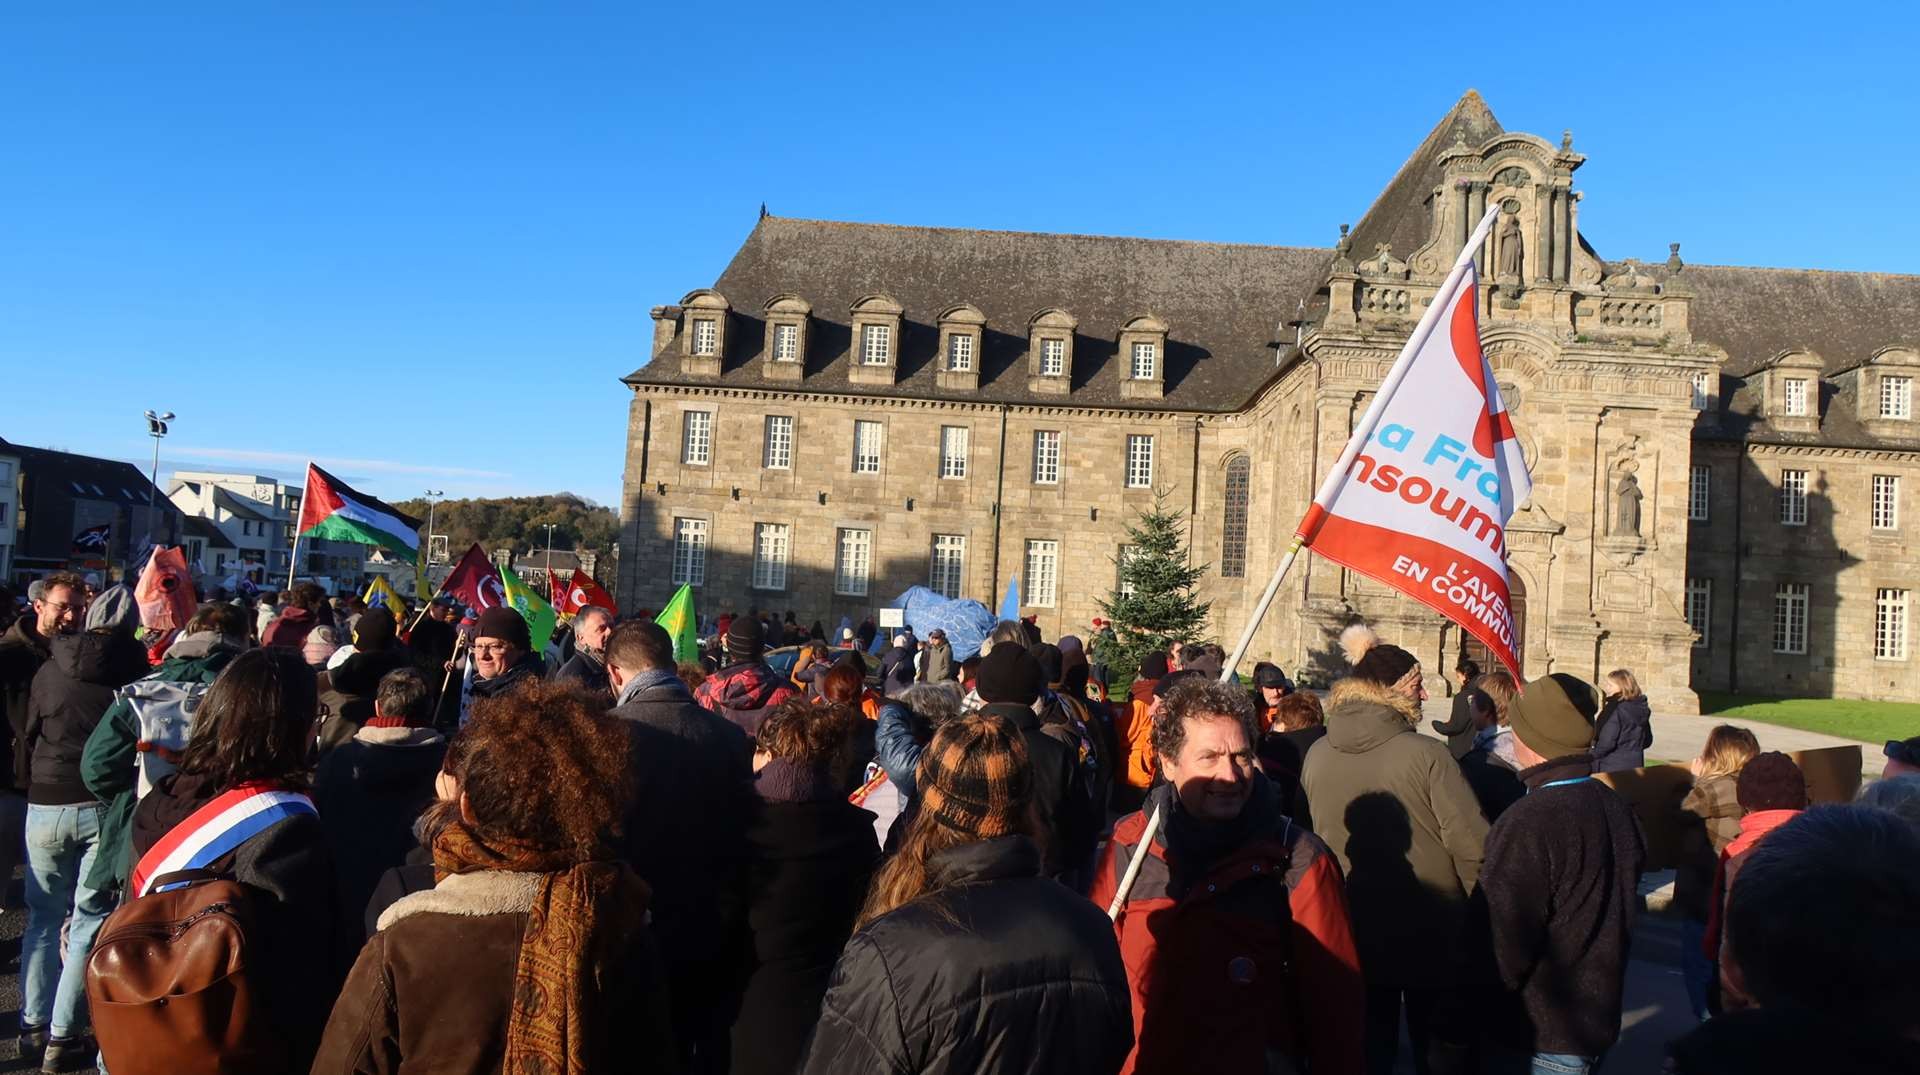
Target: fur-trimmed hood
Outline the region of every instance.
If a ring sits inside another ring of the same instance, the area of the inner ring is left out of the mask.
[[[468,917],[528,913],[537,897],[543,873],[482,870],[462,874],[453,874],[438,883],[435,888],[413,893],[396,901],[381,914],[377,926],[382,931],[413,915],[434,913]]]
[[[1422,716],[1418,703],[1387,687],[1370,681],[1350,677],[1336,683],[1327,697],[1325,707],[1326,738],[1332,748],[1345,753],[1364,753],[1376,748],[1397,735],[1413,731]]]

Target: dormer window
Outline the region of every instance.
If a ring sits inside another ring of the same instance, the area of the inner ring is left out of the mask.
[[[1063,339],[1046,339],[1041,342],[1042,346],[1040,372],[1041,376],[1061,376],[1065,374],[1067,345]]]
[[[1154,316],[1141,316],[1128,321],[1121,329],[1117,342],[1117,356],[1120,368],[1122,397],[1127,398],[1157,399],[1162,397],[1164,389],[1164,361],[1168,331],[1168,325]]]
[[[1072,315],[1062,310],[1049,308],[1036,314],[1029,320],[1029,390],[1036,393],[1065,394],[1070,390],[1074,355],[1073,346],[1078,322]]]
[[[891,385],[895,383],[903,325],[902,321],[903,307],[886,295],[871,295],[856,301],[850,309],[851,353],[848,358],[850,381],[857,384]]]
[[[724,296],[710,289],[701,289],[688,294],[682,301],[682,368],[685,373],[706,376],[718,376],[722,370],[722,361],[726,352],[729,303]]]
[[[768,301],[764,306],[767,336],[764,346],[766,360],[762,365],[762,374],[765,379],[781,381],[798,381],[803,378],[811,305],[804,300],[793,295],[781,294]]]
[[[862,326],[861,343],[860,347],[862,364],[873,366],[883,366],[891,363],[892,353],[891,328],[885,325],[871,324]]]
[[[1783,378],[1783,410],[1788,417],[1804,417],[1808,415],[1808,391],[1809,381],[1804,378]]]
[[[961,304],[945,310],[939,317],[939,362],[936,371],[936,383],[942,390],[970,392],[978,389],[985,315],[974,306]]]
[[[1913,379],[1909,376],[1883,375],[1880,380],[1879,418],[1897,420],[1910,420],[1912,416]]]

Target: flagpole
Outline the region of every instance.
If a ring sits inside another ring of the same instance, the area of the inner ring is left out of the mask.
[[[1251,642],[1299,551],[1310,544],[1312,534],[1302,533],[1314,515],[1313,508],[1329,501],[1347,477],[1359,452],[1372,437],[1382,410],[1408,374],[1414,357],[1452,306],[1443,300],[1457,289],[1502,210],[1496,205],[1485,214],[1463,247],[1446,277],[1353,431],[1337,462],[1327,473],[1289,549],[1274,572],[1241,635],[1240,642],[1223,667],[1222,681],[1230,679]]]
[[[294,535],[290,557],[289,577],[287,587],[289,591],[293,588],[295,576],[297,572],[297,553],[299,544],[300,534],[297,529]]]

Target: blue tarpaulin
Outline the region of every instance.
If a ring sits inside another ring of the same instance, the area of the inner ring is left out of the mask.
[[[952,648],[956,663],[978,654],[995,621],[993,614],[979,601],[968,599],[949,599],[923,586],[915,586],[902,593],[884,607],[904,609],[906,623],[916,637],[923,641],[934,628],[943,630]]]

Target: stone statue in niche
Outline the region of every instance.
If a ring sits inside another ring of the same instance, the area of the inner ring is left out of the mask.
[[[1611,537],[1641,537],[1641,504],[1643,497],[1635,475],[1631,470],[1623,472],[1615,489],[1615,510]]]
[[[1496,263],[1498,280],[1520,280],[1523,263],[1523,239],[1518,214],[1510,211],[1504,217],[1499,230]]]

